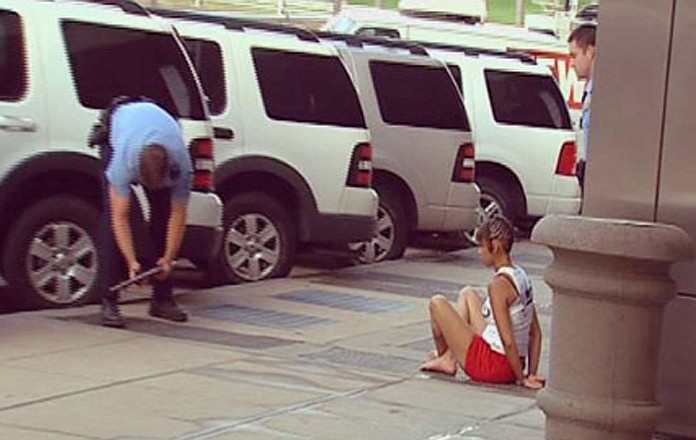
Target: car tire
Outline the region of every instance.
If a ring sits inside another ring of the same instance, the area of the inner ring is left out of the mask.
[[[283,277],[288,275],[294,263],[297,245],[296,230],[285,207],[271,196],[258,192],[250,192],[232,196],[226,200],[223,219],[223,237],[221,247],[209,270],[210,278],[214,284],[222,284],[252,282],[266,279]]]
[[[21,308],[69,307],[93,302],[98,295],[100,261],[97,244],[100,220],[100,214],[96,208],[79,198],[71,196],[55,196],[37,202],[22,212],[10,229],[2,258],[3,270],[10,285],[11,300]]]
[[[404,255],[408,240],[409,232],[405,209],[401,200],[394,191],[387,187],[376,187],[379,197],[379,202],[376,231],[372,239],[364,242],[350,243],[350,249],[357,254],[357,259],[360,263],[367,264],[400,258]]]
[[[477,226],[473,229],[465,231],[464,235],[468,241],[475,245],[478,243],[475,238],[479,226],[488,219],[496,215],[503,215],[514,224],[518,219],[520,210],[519,205],[519,199],[515,190],[508,188],[502,183],[490,177],[482,176],[477,178],[477,183],[481,191],[480,200],[480,205],[477,211],[478,215]]]

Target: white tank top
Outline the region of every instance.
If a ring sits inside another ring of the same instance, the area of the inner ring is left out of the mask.
[[[532,291],[532,287],[527,275],[521,267],[515,265],[511,267],[502,267],[497,270],[496,275],[505,274],[507,279],[512,281],[517,292],[517,297],[510,307],[510,315],[513,332],[519,355],[522,357],[527,357],[529,342],[529,334],[534,312],[534,308]],[[505,354],[503,343],[496,325],[490,301],[490,296],[487,296],[482,306],[482,314],[486,320],[487,324],[482,335],[483,339],[488,342],[492,349],[498,353]]]

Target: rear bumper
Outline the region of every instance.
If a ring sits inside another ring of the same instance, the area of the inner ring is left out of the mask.
[[[186,230],[179,255],[198,264],[207,265],[212,259],[221,245],[222,235],[222,222],[223,204],[217,195],[213,193],[192,192],[188,204]]]
[[[447,205],[445,208],[445,214],[442,231],[454,231],[469,230],[475,227],[478,221],[478,215],[477,211],[480,201],[480,191],[477,185],[470,183],[453,183],[450,187],[450,191]]]
[[[323,244],[342,244],[354,241],[364,241],[373,238],[376,228],[376,217],[349,215],[326,215],[318,214],[310,222],[308,242]]]
[[[221,244],[222,236],[222,227],[187,226],[180,252],[180,257],[188,259],[198,265],[208,266],[217,252]]]
[[[549,201],[547,212],[547,214],[554,214],[575,215],[579,213],[581,205],[581,198],[570,198],[552,197]]]
[[[577,178],[573,176],[554,176],[553,189],[550,194],[541,194],[530,195],[527,201],[529,217],[539,217],[550,214],[574,215],[579,213],[582,201],[582,197],[580,187]]]

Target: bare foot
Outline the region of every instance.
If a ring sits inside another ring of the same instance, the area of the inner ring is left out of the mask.
[[[427,355],[427,360],[430,361],[435,359],[439,357],[440,356],[437,350],[436,349],[432,349],[434,350],[429,351]]]
[[[457,366],[456,362],[453,357],[448,354],[445,354],[441,356],[426,362],[420,366],[420,370],[427,372],[433,372],[440,373],[452,376],[455,376],[457,371]]]

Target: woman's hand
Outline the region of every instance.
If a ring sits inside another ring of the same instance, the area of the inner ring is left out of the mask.
[[[530,375],[524,378],[521,385],[528,389],[538,390],[544,387],[547,380],[541,376],[535,375]]]

